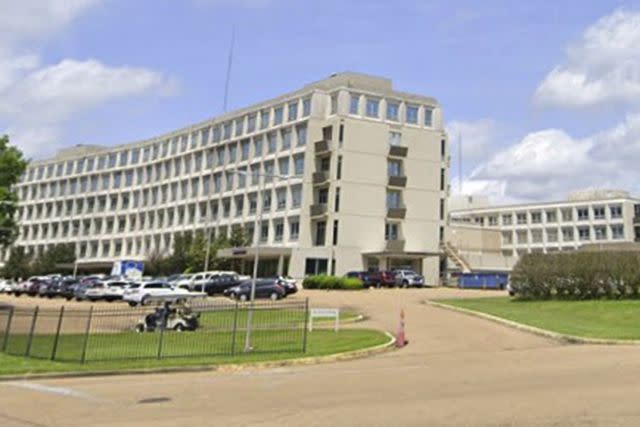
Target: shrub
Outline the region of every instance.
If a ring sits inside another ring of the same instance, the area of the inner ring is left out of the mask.
[[[315,276],[309,276],[304,279],[302,284],[305,289],[324,289],[347,290],[356,290],[363,289],[363,285],[362,281],[356,278],[346,278],[334,276],[322,275],[317,275]]]
[[[534,299],[538,300],[553,299],[592,299],[603,298],[607,299],[636,298],[640,296],[640,254],[633,252],[613,251],[579,252],[544,254],[527,254],[522,257],[515,266],[511,275],[511,286],[516,296],[523,299]]]

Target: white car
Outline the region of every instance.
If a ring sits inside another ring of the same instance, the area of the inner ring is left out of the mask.
[[[11,291],[13,287],[13,283],[11,280],[5,279],[0,279],[0,293],[6,293],[11,292]]]
[[[129,287],[130,283],[123,280],[106,280],[104,281],[97,282],[86,290],[84,294],[84,299],[92,301],[105,300],[103,301],[111,302],[117,300],[123,299],[126,289]]]
[[[179,299],[181,297],[187,297],[191,294],[187,291],[182,289],[174,288],[166,282],[162,281],[149,281],[151,282],[136,283],[132,284],[124,291],[123,300],[133,307],[139,305],[146,305],[153,299],[157,297],[166,297]]]

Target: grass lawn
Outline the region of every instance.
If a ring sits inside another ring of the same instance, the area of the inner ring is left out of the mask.
[[[481,312],[536,327],[564,334],[582,337],[607,339],[640,340],[640,300],[609,301],[605,300],[575,301],[519,301],[506,297],[493,297],[491,298],[459,299],[436,300],[437,302]]]
[[[383,332],[372,330],[349,329],[336,332],[329,330],[315,330],[308,334],[307,352],[280,350],[278,352],[260,351],[261,340],[274,340],[273,336],[259,336],[263,332],[272,332],[277,333],[282,331],[260,331],[255,337],[256,353],[242,354],[244,334],[239,334],[237,343],[238,353],[233,356],[229,355],[194,357],[170,357],[162,360],[152,359],[139,359],[108,361],[94,361],[84,364],[73,362],[54,362],[47,360],[0,354],[0,376],[5,375],[52,372],[112,371],[116,370],[169,367],[209,365],[266,361],[274,361],[305,357],[322,356],[371,347],[385,343],[389,339]],[[109,352],[119,352],[127,348],[127,343],[132,343],[132,339],[149,341],[147,346],[144,342],[136,342],[134,347],[141,351],[137,357],[149,357],[151,349],[157,351],[158,334],[154,333],[141,334],[103,334],[94,339],[107,340],[93,351],[106,352],[100,355],[105,358]],[[202,342],[202,336],[197,333],[166,333],[164,338],[170,340],[192,340],[197,339]],[[66,350],[62,348],[58,351],[70,351],[77,352],[79,339],[69,336]],[[43,341],[40,348],[49,349],[48,344]],[[296,346],[300,337],[294,337]],[[170,344],[167,349],[179,347]],[[95,359],[99,359],[100,354],[94,354]],[[166,356],[179,356],[179,354],[170,354]]]

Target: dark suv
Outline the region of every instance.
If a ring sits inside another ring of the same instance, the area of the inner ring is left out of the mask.
[[[217,274],[211,276],[204,285],[204,291],[210,296],[218,294],[223,294],[225,290],[238,285],[242,282],[241,281],[238,275],[228,274]]]

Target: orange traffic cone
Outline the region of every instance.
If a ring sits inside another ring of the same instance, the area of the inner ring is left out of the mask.
[[[408,340],[406,339],[405,332],[405,322],[404,320],[405,316],[404,311],[405,310],[401,309],[400,314],[400,322],[398,331],[396,337],[396,346],[397,348],[401,348],[407,345],[408,344]]]

